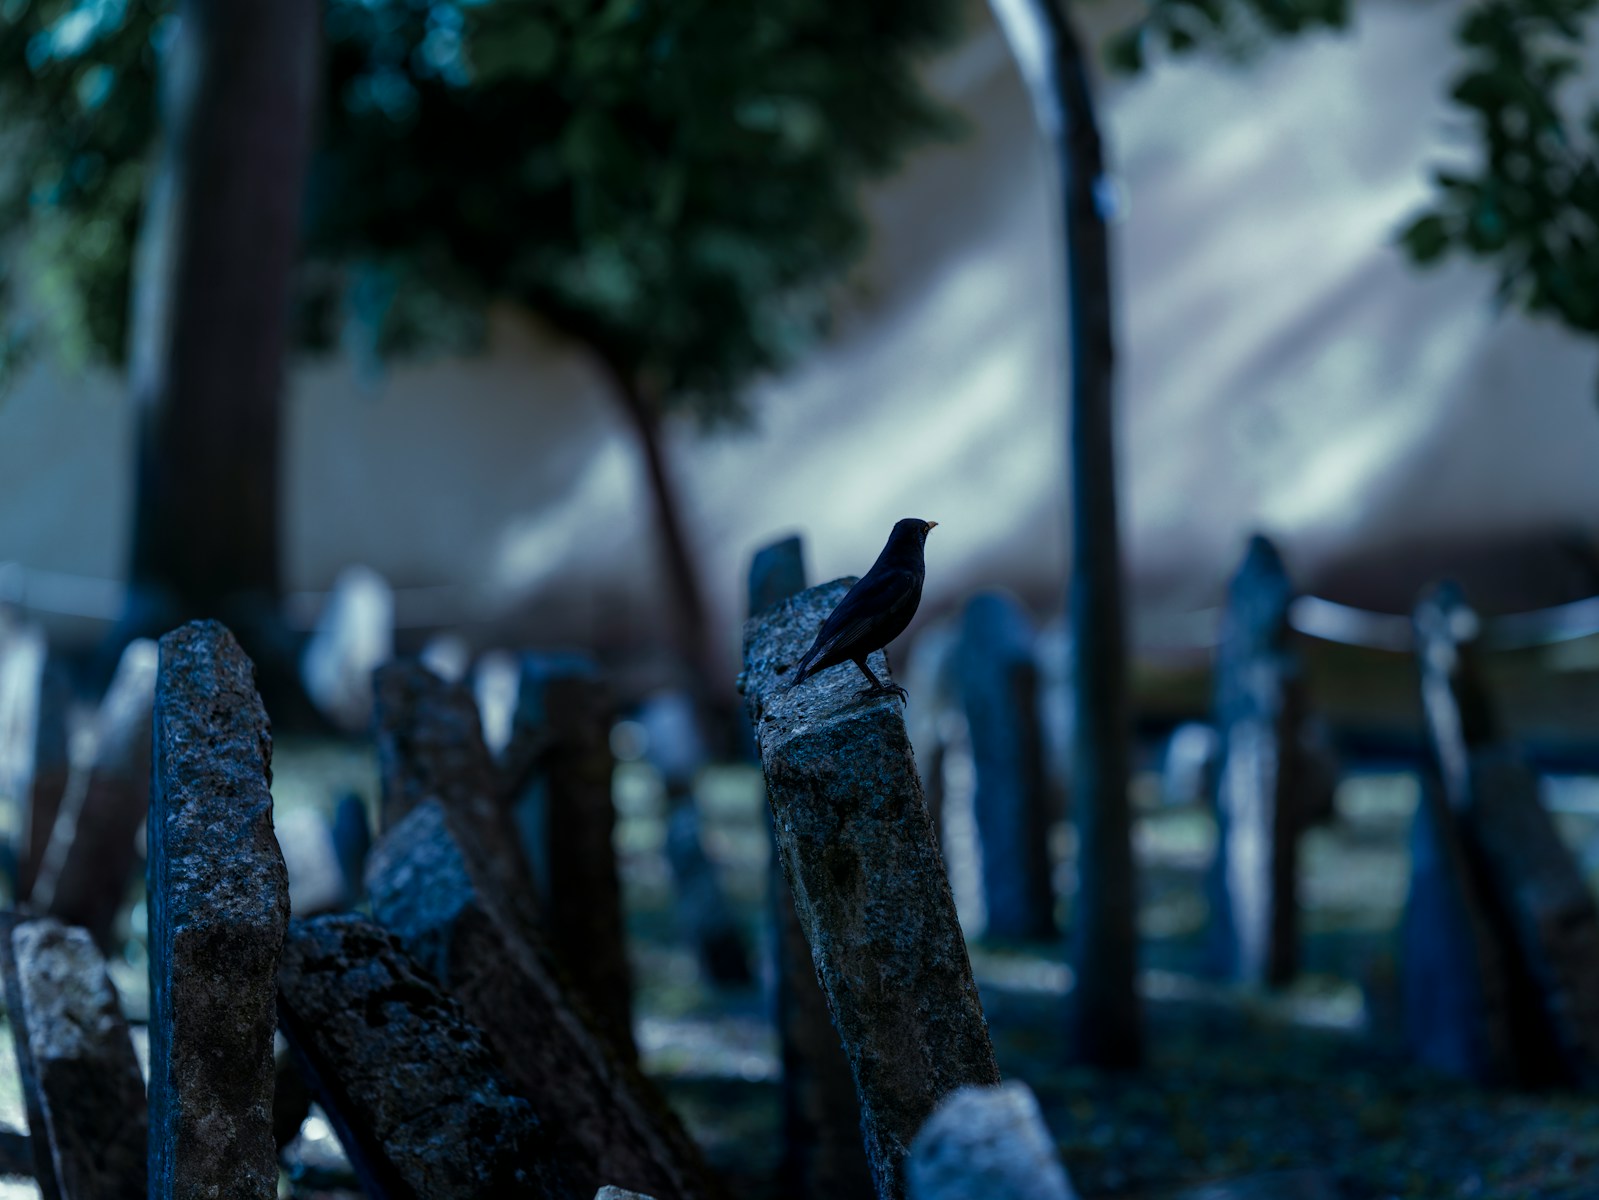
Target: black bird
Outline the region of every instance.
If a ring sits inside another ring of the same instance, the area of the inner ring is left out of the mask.
[[[884,648],[907,628],[919,605],[925,574],[924,548],[927,535],[938,523],[911,518],[897,521],[884,548],[869,571],[857,581],[824,622],[812,646],[800,662],[792,686],[831,666],[853,661],[872,684],[860,693],[863,697],[897,693],[903,699],[907,696],[903,687],[882,683],[869,668],[866,657],[872,652]]]

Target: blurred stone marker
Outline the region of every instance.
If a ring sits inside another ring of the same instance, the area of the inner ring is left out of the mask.
[[[902,678],[911,700],[906,709],[905,718],[922,781],[925,799],[947,859],[950,847],[943,841],[946,757],[953,743],[965,735],[957,675],[960,624],[946,620],[926,623],[919,631],[904,661]]]
[[[1207,880],[1212,965],[1219,975],[1255,985],[1282,985],[1297,972],[1299,923],[1297,893],[1298,844],[1303,825],[1304,776],[1298,751],[1304,707],[1302,670],[1287,617],[1294,590],[1273,544],[1256,534],[1231,584],[1216,660],[1215,709],[1219,743],[1214,799],[1218,830],[1217,850]]]
[[[627,1190],[613,1186],[607,1185],[597,1192],[593,1200],[652,1200],[652,1198],[641,1193]]]
[[[1435,783],[1425,780],[1409,836],[1411,878],[1401,924],[1400,984],[1404,1041],[1412,1057],[1435,1070],[1480,1084],[1507,1084],[1518,1078],[1508,948],[1486,912],[1477,870],[1468,857],[1456,819]]]
[[[667,797],[666,855],[673,874],[677,921],[683,937],[694,949],[703,974],[713,983],[734,986],[749,984],[753,978],[747,947],[711,860],[704,849],[700,816],[695,797],[695,782],[708,757],[692,699],[685,692],[666,690],[648,696],[635,717],[646,732],[646,757],[661,778]]]
[[[1425,732],[1429,754],[1449,809],[1461,813],[1469,803],[1469,759],[1471,750],[1497,742],[1501,732],[1478,667],[1472,647],[1480,632],[1480,621],[1457,585],[1445,582],[1424,592],[1412,616]]]
[[[1465,827],[1499,901],[1508,912],[1520,961],[1530,974],[1558,1061],[1558,1075],[1564,1083],[1599,1088],[1599,912],[1576,861],[1541,802],[1537,775],[1511,753],[1479,749],[1470,758],[1470,799],[1465,814]]]
[[[445,681],[453,683],[463,681],[466,677],[471,661],[471,647],[463,636],[453,633],[441,633],[430,638],[420,651],[419,660],[423,666]]]
[[[504,756],[513,813],[539,888],[549,941],[588,1008],[621,1053],[634,1058],[631,982],[621,895],[614,845],[615,811],[612,795],[614,764],[609,737],[615,714],[609,688],[592,661],[581,655],[524,654],[511,738]]]
[[[987,935],[996,938],[1046,940],[1056,936],[1049,855],[1049,801],[1038,706],[1039,674],[1033,651],[1033,630],[1024,609],[1009,595],[988,591],[970,599],[962,618],[958,671],[976,778],[974,808],[980,843]]]
[[[1015,1081],[994,1086],[961,1088],[943,1100],[913,1141],[906,1173],[909,1200],[1076,1200],[1073,1190],[1032,1091],[1024,1084]]]
[[[794,690],[787,681],[821,624],[854,581],[845,579],[811,589],[750,620],[745,627],[745,695],[758,740],[782,865],[856,1083],[868,1159],[880,1197],[903,1197],[905,1158],[910,1142],[942,1098],[961,1086],[998,1083],[998,1073],[951,894],[922,791],[897,697],[858,698],[856,681],[844,672],[824,674]],[[886,679],[887,660],[878,652],[871,665]]]
[[[1178,808],[1206,803],[1214,791],[1217,761],[1219,756],[1219,739],[1213,726],[1199,722],[1184,722],[1176,727],[1167,740],[1161,774],[1161,802],[1163,807]]]
[[[72,687],[65,663],[57,655],[47,655],[39,681],[38,712],[28,789],[29,801],[26,816],[26,836],[19,841],[18,878],[18,897],[30,901],[36,879],[62,806],[72,769],[73,752],[72,741]]]
[[[3,958],[7,974],[8,1013],[25,1084],[36,1090],[28,1101],[33,1146],[50,1160],[50,1183],[41,1180],[41,1192],[68,1200],[142,1200],[146,1196],[147,1122],[145,1087],[127,1025],[106,972],[105,963],[88,932],[45,918],[11,923]]]
[[[529,1102],[509,1089],[493,1052],[456,1003],[438,989],[382,929],[361,917],[346,915],[291,921],[280,969],[281,1027],[345,1148],[367,1195],[382,1200],[423,1197],[433,1200],[467,1200],[495,1196],[566,1200],[588,1194],[573,1184],[554,1123],[541,1119]]]
[[[35,1178],[43,1200],[62,1200],[46,1130],[42,1089],[36,1072],[24,1025],[14,1017],[10,1022],[17,1064],[18,1082],[31,1135],[28,1144],[32,1165],[29,1171]],[[0,983],[3,987],[7,1014],[25,1013],[25,1002],[11,934],[26,918],[12,910],[0,914]]]
[[[516,655],[505,649],[492,649],[480,656],[474,669],[471,684],[473,695],[479,712],[483,739],[491,754],[497,759],[503,753],[509,742],[520,676],[519,662]]]
[[[832,1021],[788,884],[783,876],[774,837],[769,868],[768,905],[772,951],[773,1009],[782,1066],[783,1124],[783,1178],[788,1195],[809,1200],[850,1200],[874,1195],[861,1132],[859,1104],[847,1060]],[[753,558],[748,585],[749,612],[752,617],[805,590],[803,545],[796,536],[761,549]]]
[[[532,876],[502,798],[502,780],[484,742],[481,722],[471,693],[463,683],[448,684],[412,660],[397,660],[379,669],[375,677],[377,692],[376,726],[381,786],[380,827],[384,832],[396,826],[413,807],[435,798],[494,868],[499,886],[526,893],[528,903],[534,903]]]
[[[752,558],[747,587],[748,614],[754,616],[804,590],[806,582],[802,539],[795,534],[762,547]]]
[[[381,575],[365,566],[353,565],[340,570],[302,657],[302,678],[305,691],[320,712],[346,733],[364,733],[370,728],[373,708],[373,671],[393,656],[394,624],[394,599],[391,587]]]
[[[309,807],[284,810],[275,816],[275,834],[281,850],[288,877],[291,911],[298,916],[310,916],[341,910],[351,901],[330,823],[321,812]]]
[[[17,813],[19,819],[25,819],[30,795],[39,722],[40,690],[47,654],[47,647],[42,627],[22,623],[10,611],[0,611],[0,798]]]
[[[720,1196],[696,1148],[652,1085],[601,1036],[578,1009],[522,895],[501,889],[469,837],[463,837],[453,815],[435,801],[426,801],[378,840],[368,864],[367,887],[375,916],[433,978],[461,1003],[468,1019],[484,1032],[515,1093],[529,1099],[542,1119],[562,1130],[574,1147],[575,1180],[588,1190],[615,1179],[667,1200]]]
[[[224,1196],[232,1200],[274,1200],[279,1169],[272,1137],[273,1055],[278,965],[289,909],[287,877],[272,825],[270,726],[254,686],[254,667],[225,627],[210,620],[188,624],[161,639],[154,711],[153,762],[148,838],[150,993],[150,1194],[182,1200]]]
[[[140,857],[139,832],[148,814],[152,716],[158,660],[157,643],[140,638],[123,649],[115,675],[94,719],[92,752],[87,762],[75,766],[34,886],[32,905],[70,924],[85,927],[102,948],[109,947],[114,925]]]
[[[1470,652],[1479,624],[1457,589],[1446,584],[1423,595],[1413,620],[1430,765],[1410,833],[1411,879],[1401,926],[1401,1003],[1405,1045],[1415,1059],[1437,1070],[1481,1084],[1528,1083],[1546,1072],[1550,1054],[1547,1033],[1524,969],[1519,965],[1506,912],[1496,900],[1483,862],[1463,821],[1470,804],[1470,754],[1493,736],[1495,722]]]
[[[334,846],[345,882],[346,892],[354,901],[364,894],[364,867],[372,844],[371,824],[366,800],[357,792],[348,792],[340,796],[335,809],[332,831]]]

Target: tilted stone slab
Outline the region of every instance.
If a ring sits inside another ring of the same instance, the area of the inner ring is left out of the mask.
[[[998,1070],[897,697],[860,698],[858,674],[841,669],[822,673],[795,690],[788,681],[822,622],[847,591],[850,581],[840,580],[805,592],[745,624],[745,695],[760,750],[781,862],[856,1083],[868,1159],[881,1198],[904,1196],[904,1159],[912,1139],[943,1097],[962,1086],[998,1083]],[[888,665],[879,652],[870,663],[881,679]]]
[[[768,911],[774,996],[773,1007],[782,1067],[783,1127],[782,1175],[790,1195],[808,1200],[850,1200],[874,1194],[861,1133],[859,1106],[852,1077],[812,961],[810,948],[794,908],[792,895],[782,873],[774,840],[768,883]],[[753,555],[748,582],[748,610],[753,617],[805,590],[802,541],[796,536],[768,545]]]
[[[64,1200],[143,1200],[147,1193],[147,1114],[144,1082],[128,1029],[101,955],[88,932],[46,918],[19,922],[10,930],[7,963],[16,965],[15,1003],[9,1012],[20,1055],[29,1063],[24,1077],[36,1091],[27,1108],[42,1117],[42,1127],[32,1128],[35,1145],[50,1155],[56,1192]]]
[[[652,1198],[640,1193],[608,1185],[600,1189],[593,1200],[652,1200]]]
[[[1018,1081],[991,1087],[963,1087],[941,1103],[913,1142],[907,1174],[910,1200],[1075,1200],[1075,1195],[1031,1089]]]
[[[225,627],[209,621],[189,624],[161,638],[154,716],[153,771],[147,836],[151,994],[149,1108],[151,1194],[178,1200],[275,1200],[278,1170],[272,1135],[273,1059],[278,963],[288,916],[288,879],[272,827],[270,726],[254,686],[254,667]]]
[[[41,1089],[25,1027],[21,1021],[12,1018],[10,1024],[17,1063],[19,1082],[31,1137],[26,1139],[32,1165],[31,1170],[44,1200],[60,1200],[61,1195],[47,1136]],[[22,1013],[26,1008],[10,933],[26,918],[15,912],[0,913],[0,980],[3,984],[6,1010],[10,1014]]]
[[[1599,912],[1577,864],[1542,803],[1537,776],[1516,757],[1506,752],[1476,751],[1470,760],[1470,801],[1462,817],[1496,893],[1508,914],[1522,961],[1532,976],[1566,1082],[1599,1087]]]
[[[381,788],[379,826],[383,830],[391,829],[419,804],[435,799],[450,815],[452,827],[475,848],[477,860],[492,872],[497,890],[515,898],[518,910],[535,914],[539,908],[530,867],[503,799],[503,781],[485,744],[476,702],[465,684],[445,682],[411,659],[392,661],[374,673],[376,693],[376,732]]]
[[[540,1121],[531,1105],[508,1088],[497,1057],[457,1004],[424,975],[388,933],[364,918],[340,915],[291,922],[280,971],[280,1024],[318,1099],[334,1125],[368,1196],[376,1200],[463,1200],[502,1196],[571,1200],[589,1193],[574,1186],[554,1129]]]
[[[109,946],[116,917],[127,894],[130,880],[139,863],[138,833],[146,818],[149,797],[152,714],[158,658],[156,642],[141,638],[127,645],[95,719],[93,762],[75,768],[46,850],[32,898],[33,906],[71,924],[87,928],[101,946]]]
[[[696,1200],[720,1195],[693,1143],[646,1078],[617,1055],[581,1011],[542,937],[534,914],[519,905],[516,894],[502,891],[472,845],[437,801],[426,801],[378,841],[369,860],[366,883],[374,914],[428,973],[459,1001],[471,1022],[484,1031],[513,1089],[576,1147],[577,1180],[590,1190],[609,1182],[644,1189],[661,1200]]]

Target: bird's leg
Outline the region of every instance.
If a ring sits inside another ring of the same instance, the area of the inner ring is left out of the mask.
[[[903,700],[908,702],[908,695],[902,686],[882,683],[869,667],[865,656],[853,660],[870,681],[872,686],[859,692],[859,696],[873,696],[891,694],[897,694]]]

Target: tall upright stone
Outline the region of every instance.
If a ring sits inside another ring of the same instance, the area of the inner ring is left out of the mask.
[[[375,1200],[477,1200],[488,1197],[527,1197],[531,1200],[579,1200],[590,1193],[576,1184],[556,1127],[509,1088],[495,1055],[458,1005],[437,988],[382,929],[357,916],[331,916],[291,922],[280,971],[282,1030],[315,1095],[332,1121],[367,1196]]]
[[[89,761],[75,766],[31,896],[33,907],[88,930],[102,948],[110,944],[114,924],[139,861],[138,833],[147,816],[150,779],[151,729],[158,656],[156,642],[140,638],[124,648],[115,675],[97,713],[94,726],[94,748]]]
[[[550,943],[591,1012],[624,1055],[634,1056],[630,973],[621,893],[614,846],[615,810],[612,795],[614,760],[608,736],[615,716],[609,688],[591,660],[576,654],[554,655],[527,654],[522,657],[518,700],[503,766],[511,783],[508,798],[539,888]]]
[[[542,1119],[562,1130],[573,1146],[578,1182],[592,1190],[607,1182],[643,1190],[664,1200],[699,1200],[720,1195],[693,1143],[650,1084],[631,1063],[620,1057],[580,1010],[521,893],[505,890],[481,858],[481,851],[437,801],[428,800],[380,838],[368,863],[367,886],[374,914],[424,970],[460,1003],[471,1023],[484,1031],[515,1093],[528,1099]]]
[[[1011,595],[987,591],[971,598],[963,615],[958,669],[976,779],[974,808],[980,844],[988,937],[1045,940],[1056,936],[1048,843],[1050,809],[1038,699],[1039,672],[1033,649],[1034,634],[1026,613]]]
[[[6,973],[8,1014],[25,1085],[33,1144],[40,1158],[49,1158],[49,1170],[40,1177],[41,1193],[64,1200],[142,1200],[146,1196],[147,1122],[145,1087],[128,1028],[102,958],[88,932],[45,918],[10,923],[1,957]]]
[[[288,916],[288,879],[272,827],[270,726],[254,686],[254,668],[225,626],[207,621],[191,623],[161,638],[154,716],[152,783],[147,836],[151,990],[149,1104],[151,1194],[178,1200],[271,1200],[277,1193],[277,1162],[272,1137],[273,1053],[278,965]]]
[[[1295,593],[1277,551],[1268,539],[1256,534],[1231,585],[1216,662],[1215,711],[1220,746],[1213,801],[1218,825],[1217,851],[1206,882],[1211,914],[1211,956],[1216,973],[1254,985],[1281,985],[1297,971],[1299,922],[1297,891],[1298,851],[1305,783],[1299,751],[1304,705],[1302,669],[1291,639],[1287,612]]]
[[[811,952],[781,866],[774,838],[768,883],[774,1011],[782,1068],[783,1126],[783,1166],[780,1176],[785,1194],[800,1200],[855,1200],[874,1194],[862,1137],[859,1108],[849,1067],[812,962]],[[748,584],[748,610],[752,619],[805,589],[803,547],[799,537],[790,537],[759,550],[752,560]]]
[[[783,869],[856,1084],[868,1159],[879,1197],[896,1200],[905,1194],[905,1157],[912,1139],[942,1098],[961,1086],[998,1083],[998,1070],[897,698],[859,699],[855,680],[842,671],[821,674],[798,689],[787,682],[821,624],[853,582],[841,580],[806,591],[746,623],[744,693],[758,742]],[[871,664],[882,678],[888,664],[880,652]]]

